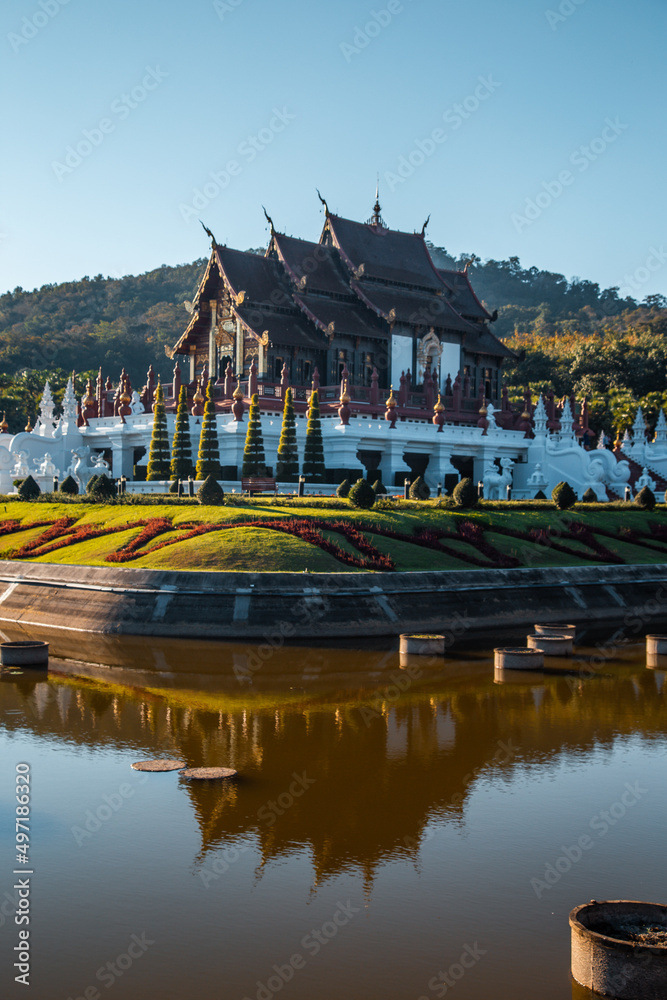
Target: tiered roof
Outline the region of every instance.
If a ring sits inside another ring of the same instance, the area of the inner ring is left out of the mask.
[[[271,223],[271,241],[265,256],[234,250],[213,242],[211,259],[195,301],[193,319],[173,352],[185,352],[198,324],[202,301],[212,297],[216,280],[226,288],[233,313],[251,334],[277,346],[313,346],[324,350],[335,336],[351,336],[364,339],[387,339],[396,325],[411,328],[418,335],[429,329],[458,334],[467,351],[508,358],[514,355],[493,334],[487,324],[493,318],[476,297],[466,272],[436,268],[422,233],[406,233],[384,227],[378,210],[369,223],[358,223],[326,212],[326,221],[319,244],[276,233]]]

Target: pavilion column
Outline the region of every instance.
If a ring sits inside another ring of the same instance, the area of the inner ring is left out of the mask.
[[[209,302],[211,313],[211,322],[209,334],[209,377],[217,380],[218,375],[216,335],[217,329],[217,303],[214,299]]]

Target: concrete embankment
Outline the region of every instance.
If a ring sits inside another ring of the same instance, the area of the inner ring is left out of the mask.
[[[393,635],[409,631],[449,631],[455,641],[492,641],[496,636],[532,627],[535,622],[564,621],[608,633],[622,627],[628,636],[639,636],[667,622],[667,564],[648,566],[600,566],[451,572],[299,574],[177,572],[0,561],[0,623],[95,633],[222,639],[263,639],[274,636],[289,639],[338,639]]]

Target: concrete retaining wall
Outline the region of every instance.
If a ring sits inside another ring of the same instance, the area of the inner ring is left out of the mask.
[[[531,627],[538,622],[562,621],[610,632],[623,627],[629,637],[642,635],[667,621],[667,565],[582,567],[414,573],[266,574],[161,571],[0,561],[0,622],[90,632],[201,638],[360,638],[421,631],[445,631],[458,641],[487,640]]]

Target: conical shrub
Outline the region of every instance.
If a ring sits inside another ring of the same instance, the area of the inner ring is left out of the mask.
[[[351,487],[349,479],[345,479],[336,489],[336,495],[341,498],[348,498]]]
[[[455,506],[469,509],[476,506],[478,498],[476,488],[471,478],[463,478],[458,482],[453,491],[452,497]]]
[[[559,510],[563,510],[571,508],[577,501],[576,494],[568,482],[560,481],[552,491],[552,500]]]
[[[280,439],[277,454],[276,479],[281,482],[294,482],[298,481],[299,471],[298,450],[296,432],[296,425],[292,393],[292,389],[288,388],[285,395],[282,426]]]
[[[266,462],[261,428],[258,395],[254,394],[251,399],[243,460],[242,477],[264,476],[266,472]]]
[[[71,475],[68,475],[62,483],[60,487],[60,492],[69,495],[78,495],[79,489],[77,482]]]
[[[387,494],[387,490],[384,485],[380,479],[375,481],[372,488],[377,495],[382,495]]]
[[[147,471],[147,481],[159,481],[168,480],[170,473],[170,455],[165,406],[162,385],[158,383],[155,394],[153,412],[153,422]]]
[[[203,481],[211,474],[216,480],[222,477],[221,471],[215,407],[213,396],[213,381],[211,378],[207,384],[206,395],[206,401],[199,444],[199,448],[196,469],[196,478]]]
[[[317,391],[313,391],[310,398],[304,451],[303,474],[311,483],[323,482],[325,478],[325,472],[324,455],[319,402],[319,395]]]
[[[175,429],[172,446],[170,473],[173,480],[186,479],[193,473],[192,450],[190,431],[190,417],[188,409],[187,386],[181,386],[176,417]]]
[[[637,494],[634,499],[635,504],[642,509],[649,510],[653,510],[656,505],[656,498],[654,493],[648,486],[644,486]]]
[[[584,503],[593,503],[597,502],[597,496],[592,488],[587,488],[583,495],[581,502]]]
[[[415,500],[426,500],[430,498],[430,489],[427,485],[422,476],[418,476],[411,485],[409,489],[409,498]]]
[[[374,504],[376,500],[376,495],[372,487],[365,479],[361,478],[352,486],[349,492],[348,498],[352,506],[363,509],[370,509]]]
[[[204,481],[197,491],[197,499],[200,504],[205,505],[222,505],[224,502],[224,491],[213,475],[209,475]]]
[[[33,500],[40,496],[41,490],[38,484],[32,476],[28,475],[18,488],[18,495],[20,499],[24,501]]]

